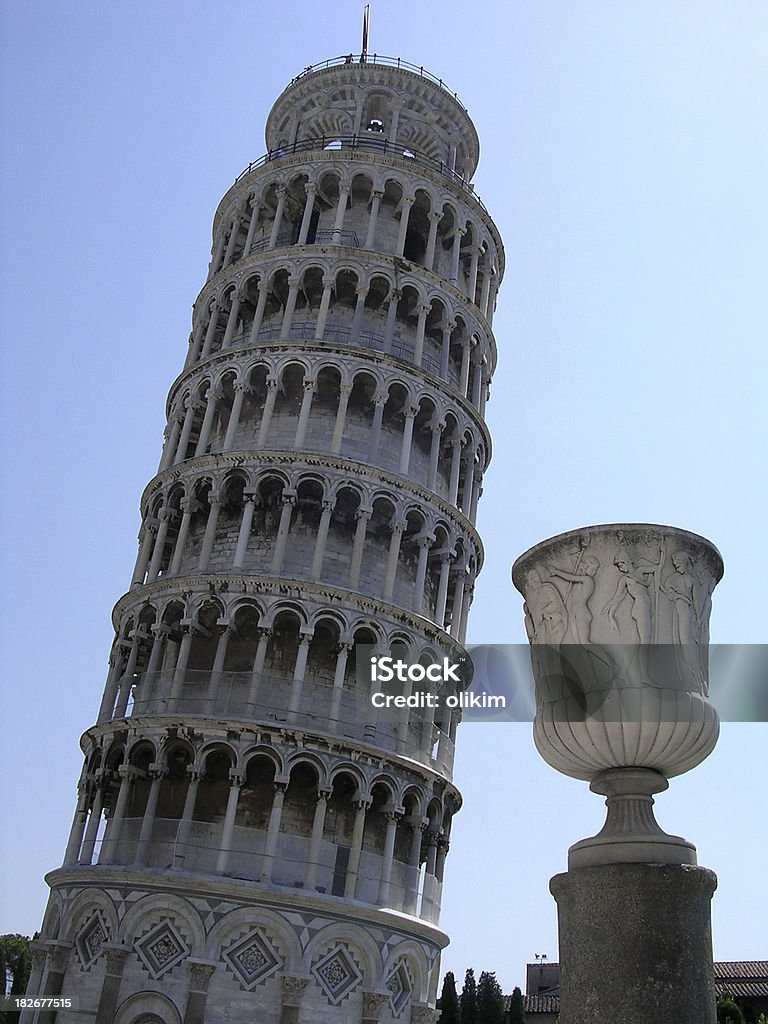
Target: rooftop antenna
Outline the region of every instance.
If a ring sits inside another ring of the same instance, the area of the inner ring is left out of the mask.
[[[370,3],[365,5],[363,15],[362,37],[361,58],[361,63],[365,63],[367,59],[370,22]]]

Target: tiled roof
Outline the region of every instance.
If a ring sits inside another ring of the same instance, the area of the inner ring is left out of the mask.
[[[736,997],[743,998],[768,997],[768,961],[736,961],[714,963],[715,986],[718,997],[726,990]],[[559,1013],[559,995],[524,995],[524,1004],[526,1013]],[[505,998],[505,1008],[509,1010],[510,996]]]
[[[764,980],[768,979],[768,961],[758,961],[716,962],[713,967],[716,981],[729,978],[740,979],[747,979],[752,978]]]
[[[524,1008],[526,1013],[559,1013],[559,996],[547,995],[526,995],[524,998]]]

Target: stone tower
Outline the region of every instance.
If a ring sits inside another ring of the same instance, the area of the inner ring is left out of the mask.
[[[115,640],[98,720],[81,738],[85,758],[76,812],[63,866],[48,876],[52,891],[35,957],[30,992],[74,994],[96,1024],[328,1021],[413,1024],[431,1020],[444,935],[437,927],[451,820],[461,798],[451,781],[457,712],[414,710],[393,721],[376,720],[354,657],[360,644],[417,659],[460,650],[483,548],[473,524],[491,444],[482,416],[496,357],[491,321],[504,258],[499,234],[470,183],[479,156],[478,136],[464,106],[436,77],[397,59],[347,57],[306,69],[277,98],[266,125],[267,154],[242,172],[215,211],[210,274],[194,306],[188,356],[167,400],[168,423],[161,463],[142,496],[139,552],[130,587],[114,609]]]

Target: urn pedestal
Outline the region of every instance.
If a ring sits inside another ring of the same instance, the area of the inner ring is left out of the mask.
[[[723,573],[722,559],[714,546],[699,536],[675,528],[642,524],[592,526],[546,540],[519,557],[512,569],[513,582],[525,599],[524,611],[536,686],[535,746],[545,760],[563,774],[589,782],[591,790],[606,797],[607,819],[600,833],[570,846],[567,872],[552,879],[551,890],[558,904],[561,975],[561,1024],[707,1024],[715,1019],[709,903],[717,882],[713,873],[697,866],[695,846],[683,838],[666,834],[653,818],[653,796],[668,788],[668,779],[692,769],[713,751],[720,721],[708,698],[708,627],[712,592]]]

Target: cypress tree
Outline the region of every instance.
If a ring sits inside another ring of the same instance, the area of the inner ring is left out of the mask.
[[[520,987],[515,987],[512,994],[510,1005],[509,1024],[525,1024],[524,1000]]]
[[[462,1024],[480,1024],[478,1014],[477,991],[477,984],[474,975],[473,969],[469,968],[466,972],[463,986],[460,998],[460,1004],[461,1020]]]
[[[505,1024],[504,1001],[503,993],[494,973],[483,971],[480,976],[477,988],[477,1003],[479,1024]]]
[[[453,972],[447,972],[444,980],[440,999],[441,1015],[437,1024],[460,1024],[461,1020],[461,1011]]]

